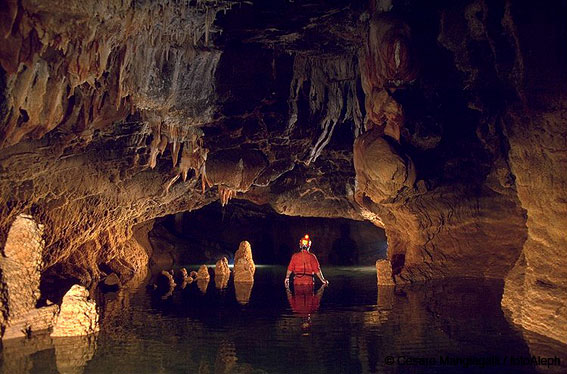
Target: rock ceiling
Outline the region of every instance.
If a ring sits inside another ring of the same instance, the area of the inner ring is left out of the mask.
[[[102,265],[127,279],[144,271],[150,254],[139,245],[153,218],[199,208],[219,198],[224,205],[234,196],[272,207],[282,214],[363,219],[385,228],[389,244],[389,257],[396,282],[401,283],[456,276],[495,277],[507,280],[502,304],[510,310],[514,321],[532,330],[563,341],[567,335],[567,303],[563,296],[567,290],[566,236],[567,138],[565,94],[566,65],[564,3],[538,9],[509,1],[408,2],[327,0],[231,1],[196,0],[186,1],[75,1],[6,0],[0,17],[0,248],[4,247],[11,224],[20,213],[30,214],[45,227],[44,272],[75,278],[86,285],[99,280]]]

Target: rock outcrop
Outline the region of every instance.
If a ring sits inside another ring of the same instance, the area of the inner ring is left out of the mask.
[[[216,262],[214,272],[215,270],[215,275],[214,279],[215,281],[215,285],[217,289],[223,289],[228,286],[228,282],[230,278],[230,269],[228,265],[228,259],[225,257],[223,257]]]
[[[230,269],[228,265],[228,259],[225,257],[223,257],[217,261],[215,265],[214,271],[215,273],[215,277],[229,277],[230,275]]]
[[[252,251],[250,243],[246,241],[242,241],[240,244],[238,249],[235,254],[234,266],[233,270],[234,274],[234,283],[247,283],[254,282],[255,265],[252,256]]]
[[[43,234],[43,226],[36,223],[31,216],[19,215],[10,228],[0,261],[0,332],[3,339],[29,336],[34,332],[51,328],[54,317],[60,308],[56,305],[36,308],[40,297],[40,278],[43,267],[42,255],[44,247]]]
[[[60,311],[55,320],[51,334],[52,337],[64,337],[88,335],[98,333],[99,329],[99,317],[95,302],[89,299],[89,293],[87,289],[79,285],[73,285],[63,298]]]
[[[210,274],[207,266],[205,265],[201,265],[197,272],[196,280],[210,280]]]
[[[391,286],[395,285],[394,278],[392,272],[392,263],[388,260],[383,259],[376,261],[377,281],[378,286]]]

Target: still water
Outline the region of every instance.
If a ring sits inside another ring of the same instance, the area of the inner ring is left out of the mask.
[[[289,294],[283,286],[285,267],[258,267],[252,287],[235,287],[231,280],[226,288],[218,290],[213,279],[207,284],[190,284],[184,289],[176,289],[168,298],[144,288],[105,294],[101,331],[97,337],[54,339],[41,335],[31,339],[7,341],[3,344],[1,368],[3,373],[94,373],[120,374],[137,373],[460,373],[565,373],[566,346],[555,345],[540,337],[528,336],[510,326],[500,308],[502,282],[471,280],[454,280],[402,288],[376,288],[374,268],[324,268],[325,275],[332,284],[317,292],[301,290]],[[537,366],[522,364],[522,359],[533,355],[558,356],[562,366]]]

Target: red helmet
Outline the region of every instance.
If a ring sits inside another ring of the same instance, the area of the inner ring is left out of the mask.
[[[311,243],[312,243],[308,234],[306,234],[300,239],[299,244],[300,248],[303,249],[308,249],[311,247]]]

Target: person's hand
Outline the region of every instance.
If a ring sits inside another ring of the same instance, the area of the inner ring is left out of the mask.
[[[285,287],[288,288],[289,288],[289,278],[285,278],[284,283]]]
[[[324,286],[328,286],[329,285],[329,281],[326,279],[325,278],[322,282]]]

